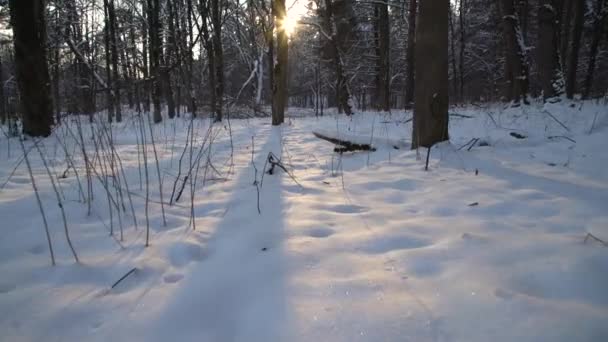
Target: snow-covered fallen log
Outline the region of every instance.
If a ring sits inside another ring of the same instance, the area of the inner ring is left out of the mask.
[[[313,130],[313,135],[321,139],[332,143],[336,145],[335,151],[338,152],[363,151],[374,151],[381,146],[398,149],[405,148],[409,145],[405,140],[384,138],[385,137],[375,137],[362,135],[350,134],[342,132],[319,130]]]

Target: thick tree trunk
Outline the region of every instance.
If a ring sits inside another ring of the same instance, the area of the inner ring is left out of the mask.
[[[354,25],[352,14],[351,0],[340,0],[338,1],[326,0],[325,26],[328,31],[330,36],[329,47],[333,60],[336,74],[336,99],[339,112],[343,112],[347,115],[353,115],[353,103],[351,97],[351,93],[345,73],[345,68],[344,53],[350,48],[351,42],[352,29]]]
[[[459,9],[459,41],[460,45],[459,54],[459,92],[458,97],[460,102],[464,102],[464,69],[465,47],[465,0],[459,0],[460,4]]]
[[[560,13],[559,13],[561,21],[560,22],[560,44],[561,70],[567,70],[567,66],[566,62],[568,59],[568,50],[571,27],[571,20],[574,1],[578,0],[563,0],[562,8]]]
[[[288,89],[288,37],[283,23],[287,16],[285,0],[273,0],[273,7],[272,7],[275,26],[277,34],[277,62],[274,67],[273,103],[272,110],[272,125],[279,125],[284,122],[284,115],[285,107],[287,103]]]
[[[46,136],[50,135],[53,122],[53,112],[50,85],[50,80],[46,55],[45,2],[41,0],[10,0],[9,2],[15,52],[15,66],[21,102],[21,106],[24,134],[32,136]]]
[[[563,77],[560,66],[558,53],[559,49],[558,40],[558,14],[556,9],[560,7],[559,0],[542,0],[539,2],[538,15],[538,20],[539,26],[538,31],[537,54],[537,60],[539,76],[544,99],[552,98],[561,94],[563,87]]]
[[[593,80],[593,74],[595,71],[596,58],[598,53],[599,44],[602,39],[604,22],[608,14],[608,10],[606,7],[606,0],[596,0],[596,13],[594,13],[595,19],[593,25],[592,41],[590,46],[588,67],[584,83],[583,99],[588,98],[591,91]]]
[[[415,51],[416,24],[417,14],[417,0],[409,0],[408,29],[408,36],[406,56],[406,83],[405,102],[406,108],[410,107],[414,99],[415,81],[414,77]]]
[[[576,90],[578,62],[579,57],[580,43],[582,34],[584,18],[585,0],[573,0],[574,19],[570,50],[569,52],[566,85],[566,94],[569,99],[572,99]]]
[[[517,103],[522,102],[527,103],[528,88],[529,80],[527,58],[523,39],[519,26],[518,17],[512,0],[501,0],[503,20],[503,25],[505,44],[506,96],[507,100]]]
[[[425,147],[430,147],[436,143],[449,139],[448,130],[448,22],[449,0],[425,0],[420,2],[420,9],[416,34],[416,79],[412,142],[412,148]]]

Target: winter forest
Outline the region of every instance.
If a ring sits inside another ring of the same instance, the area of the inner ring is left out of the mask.
[[[608,341],[608,17],[607,0],[0,0],[0,341],[302,341]]]

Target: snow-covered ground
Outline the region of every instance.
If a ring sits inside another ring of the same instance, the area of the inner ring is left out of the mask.
[[[91,132],[104,132],[98,123],[91,127],[83,117],[81,129],[94,167],[92,213],[88,215],[75,172],[68,170],[63,144],[71,155],[86,194],[86,172],[74,120],[40,143],[63,200],[70,236],[81,262],[76,264],[66,242],[62,217],[54,190],[32,140],[25,142],[50,228],[57,266],[51,266],[44,227],[18,140],[0,138],[0,341],[608,341],[608,248],[587,233],[608,242],[608,107],[604,103],[587,102],[571,107],[564,103],[503,110],[501,106],[452,108],[450,112],[473,117],[451,116],[451,143],[432,148],[428,172],[423,169],[427,150],[410,151],[411,113],[362,113],[350,118],[338,115],[293,118],[280,128],[270,127],[268,118],[230,121],[208,130],[209,120],[194,119],[195,142],[192,154],[195,160],[203,145],[194,199],[188,181],[179,202],[164,206],[167,224],[163,223],[153,149],[148,145],[150,247],[145,248],[145,171],[138,147],[138,120],[134,117],[112,128],[113,142],[121,160],[128,184],[112,187],[111,173],[96,156]],[[169,203],[190,120],[178,119],[153,127],[165,202]],[[332,145],[311,135],[313,130],[371,142],[378,150],[337,155]],[[118,201],[121,187],[126,210],[110,214],[103,181],[107,179],[113,200]],[[289,174],[276,167],[273,175],[262,174],[269,151],[280,157]],[[186,174],[190,156],[188,147],[182,162],[182,178]],[[137,227],[125,197],[129,185]],[[474,138],[480,138],[472,148],[459,148]],[[112,289],[114,283],[133,268],[133,272]],[[196,229],[189,218],[193,209]],[[512,131],[527,137],[517,140]],[[120,241],[120,225],[125,237]]]

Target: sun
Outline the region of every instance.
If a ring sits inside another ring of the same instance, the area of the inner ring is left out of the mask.
[[[292,15],[288,12],[287,16],[286,16],[282,25],[283,28],[286,32],[288,36],[292,36],[293,33],[295,33],[300,17],[296,17]]]
[[[289,37],[293,35],[297,28],[299,20],[307,13],[306,0],[287,0],[287,15],[282,25]]]

